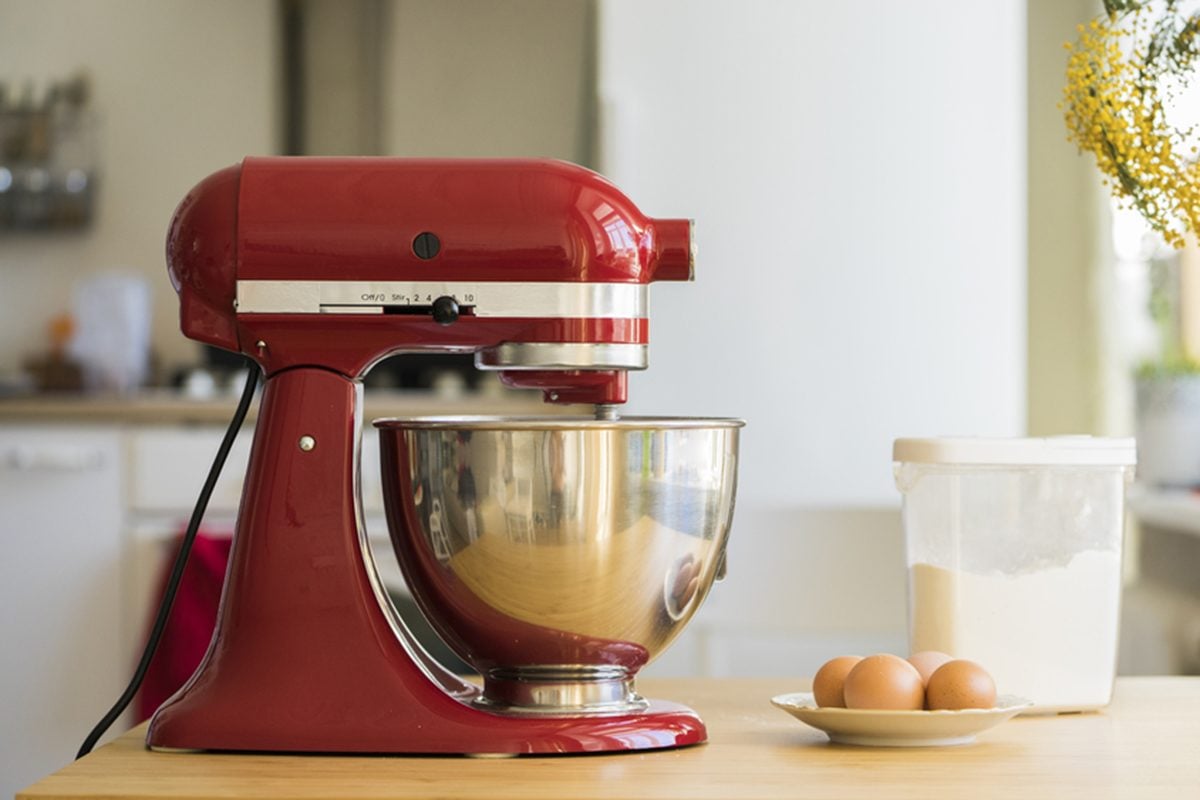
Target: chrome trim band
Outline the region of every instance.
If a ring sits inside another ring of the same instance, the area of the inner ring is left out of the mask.
[[[526,370],[559,369],[600,370],[615,369],[645,369],[648,365],[647,346],[643,344],[611,343],[508,343],[478,351],[474,354],[476,368],[487,370]]]
[[[647,285],[628,283],[529,282],[388,282],[238,280],[236,306],[239,314],[276,313],[314,314],[319,313],[381,313],[386,306],[424,306],[443,296],[453,297],[459,305],[471,308],[476,317],[612,318],[643,318],[647,316]]]

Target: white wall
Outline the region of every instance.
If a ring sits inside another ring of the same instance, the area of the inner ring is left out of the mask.
[[[461,157],[545,156],[577,161],[587,158],[590,144],[590,63],[594,54],[588,48],[588,9],[582,1],[546,0],[392,0],[384,17],[381,131],[382,153],[399,156]]]
[[[806,2],[707,0],[600,0],[601,168],[649,215],[695,218],[700,252],[694,285],[660,284],[652,288],[650,369],[632,378],[630,408],[639,412],[745,417],[737,512],[729,546],[729,574],[675,646],[650,671],[660,674],[809,675],[828,657],[849,652],[902,651],[906,645],[906,566],[890,458],[892,440],[901,435],[1022,434],[1025,426],[1025,4],[1019,0]]]
[[[631,408],[644,412],[747,417],[739,497],[743,507],[895,503],[889,451],[895,436],[949,433],[1022,434],[1025,421],[1025,166],[1024,4],[1020,0],[807,2],[707,0],[602,0],[599,71],[604,171],[648,214],[696,218],[699,248],[695,285],[659,284],[652,291],[650,369],[631,381]]]
[[[80,233],[4,235],[0,240],[0,370],[13,369],[24,355],[46,349],[46,322],[55,314],[70,310],[70,287],[76,278],[114,267],[145,276],[153,288],[154,346],[168,362],[194,360],[195,346],[178,332],[178,302],[165,272],[164,245],[169,217],[188,189],[211,172],[249,155],[275,152],[278,113],[276,20],[274,0],[212,0],[202,3],[179,0],[0,0],[0,79],[19,86],[30,78],[40,87],[84,67],[93,79],[93,107],[101,116],[98,165],[101,172],[95,220],[90,230]]]

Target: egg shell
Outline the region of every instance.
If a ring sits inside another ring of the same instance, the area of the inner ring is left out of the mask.
[[[697,565],[689,558],[679,565],[672,586],[672,594],[677,597],[682,596],[688,585],[696,575],[697,571]]]
[[[930,677],[940,666],[954,659],[951,655],[938,651],[921,651],[911,655],[907,660],[917,669],[921,676],[923,682],[926,686]]]
[[[846,707],[852,709],[903,710],[921,710],[924,706],[925,693],[920,674],[914,666],[900,657],[889,654],[878,654],[863,659],[853,667],[846,677],[843,690]]]
[[[975,662],[960,659],[947,662],[936,670],[930,677],[926,690],[927,708],[931,710],[989,709],[995,707],[996,691],[994,680],[984,668]]]
[[[842,656],[829,660],[818,670],[813,680],[813,687],[814,699],[819,707],[832,707],[845,708],[845,703],[843,689],[846,676],[855,665],[863,659],[859,656]]]

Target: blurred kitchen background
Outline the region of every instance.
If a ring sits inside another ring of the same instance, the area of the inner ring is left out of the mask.
[[[905,650],[905,565],[890,445],[899,435],[1133,434],[1139,423],[1170,444],[1132,495],[1121,671],[1163,673],[1200,672],[1200,502],[1189,490],[1200,478],[1200,394],[1183,379],[1169,389],[1180,403],[1138,423],[1134,368],[1159,351],[1162,334],[1188,336],[1191,256],[1164,252],[1130,217],[1114,212],[1092,162],[1067,143],[1058,103],[1064,79],[1064,43],[1100,6],[1086,0],[943,0],[834,2],[763,0],[0,0],[0,525],[8,551],[0,561],[0,788],[6,792],[62,765],[124,685],[141,645],[165,558],[185,520],[234,404],[236,366],[182,337],[162,250],[173,207],[200,178],[249,154],[378,154],[402,156],[555,156],[603,171],[652,216],[695,218],[700,248],[695,283],[655,287],[649,371],[631,377],[630,412],[746,417],[729,572],[685,634],[648,675],[808,675],[833,653]],[[500,389],[460,360],[406,358],[373,375],[367,414],[536,409],[537,399]],[[207,530],[218,540],[232,523],[247,446],[245,433],[214,499]],[[385,540],[371,434],[364,436],[368,522],[374,540]]]

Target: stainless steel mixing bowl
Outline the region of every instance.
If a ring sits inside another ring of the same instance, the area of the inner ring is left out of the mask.
[[[485,678],[480,703],[497,711],[519,714],[613,714],[641,710],[646,704],[634,691],[634,675],[677,636],[706,596],[722,562],[734,505],[740,420],[671,418],[459,418],[378,419],[385,503],[392,542],[411,592],[438,634]]]

